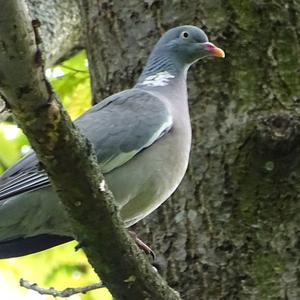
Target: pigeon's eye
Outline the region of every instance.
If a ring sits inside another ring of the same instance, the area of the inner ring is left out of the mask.
[[[189,38],[189,33],[185,31],[184,30],[181,34],[181,36],[184,40],[185,39]]]

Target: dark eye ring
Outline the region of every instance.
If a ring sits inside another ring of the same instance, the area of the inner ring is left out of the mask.
[[[187,39],[189,37],[189,33],[187,31],[183,31],[181,34],[181,36],[183,39]]]

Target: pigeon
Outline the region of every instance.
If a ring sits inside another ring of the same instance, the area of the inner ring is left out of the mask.
[[[172,195],[184,177],[188,164],[191,145],[191,124],[189,114],[187,90],[187,72],[190,66],[198,60],[208,56],[225,57],[224,51],[208,41],[206,34],[198,27],[186,25],[173,28],[165,32],[154,47],[142,72],[136,83],[131,89],[125,90],[108,97],[85,112],[74,123],[93,145],[96,155],[107,185],[112,192],[125,227],[129,227],[150,214]],[[3,173],[0,179],[0,258],[5,258],[21,256],[47,249],[74,239],[67,215],[58,196],[52,187],[46,172],[41,168],[35,153],[33,152],[24,157]]]

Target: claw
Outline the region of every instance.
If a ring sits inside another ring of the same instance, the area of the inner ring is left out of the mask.
[[[130,236],[132,237],[139,248],[144,251],[147,255],[151,255],[152,258],[155,263],[156,260],[156,256],[154,251],[146,244],[140,239],[138,238],[136,233],[132,231],[129,231]]]

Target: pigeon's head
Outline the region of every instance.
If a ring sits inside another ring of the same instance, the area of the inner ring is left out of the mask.
[[[225,57],[224,51],[208,41],[206,34],[198,27],[186,25],[187,26],[182,26],[173,28],[166,32],[161,38],[156,45],[155,50],[161,54],[166,54],[182,64],[188,65],[206,56]]]

